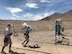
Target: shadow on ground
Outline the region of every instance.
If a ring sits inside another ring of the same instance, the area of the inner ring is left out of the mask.
[[[10,54],[25,54],[25,53],[13,52]]]

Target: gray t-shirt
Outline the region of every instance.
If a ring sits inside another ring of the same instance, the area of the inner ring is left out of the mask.
[[[8,28],[6,28],[5,31],[5,37],[10,37],[12,35],[8,35],[12,33],[10,29]]]

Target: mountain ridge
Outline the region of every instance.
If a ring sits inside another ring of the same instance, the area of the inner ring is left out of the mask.
[[[70,10],[64,13],[57,13],[57,12],[53,14],[42,19],[40,20],[55,20],[59,18],[65,20],[72,20],[72,10]]]

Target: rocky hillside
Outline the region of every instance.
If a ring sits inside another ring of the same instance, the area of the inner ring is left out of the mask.
[[[41,20],[54,20],[58,18],[62,19],[63,20],[72,20],[72,10],[69,10],[69,11],[63,14],[61,13],[55,13],[52,15],[44,18]]]
[[[59,18],[63,16],[63,14],[59,13],[55,13],[52,15],[42,19],[43,20],[53,20]]]

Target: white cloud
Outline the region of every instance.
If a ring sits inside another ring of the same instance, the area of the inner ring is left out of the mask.
[[[44,17],[42,15],[34,15],[33,20],[40,20]]]
[[[11,13],[18,13],[24,11],[20,8],[13,8],[9,7],[5,9],[9,10]]]
[[[51,3],[53,0],[40,0],[40,2],[43,2],[41,3],[46,2]]]
[[[27,13],[23,15],[23,19],[26,20],[38,20],[42,19],[42,16],[37,14],[36,15],[31,13]]]
[[[38,8],[38,4],[34,3],[26,3],[26,6],[30,8]]]
[[[39,20],[43,18],[51,15],[55,13],[55,11],[48,11],[50,12],[45,12],[41,14],[38,14],[33,16],[33,20]]]
[[[27,3],[34,3],[40,0],[26,0]]]
[[[66,1],[64,0],[40,0],[40,2],[45,3],[43,2],[52,3],[56,3]]]
[[[40,0],[40,1],[43,5],[44,6],[50,7],[55,5],[53,4],[56,4],[59,0],[58,1],[54,0]]]
[[[29,13],[25,13],[22,17],[23,20],[32,20],[33,14]]]
[[[12,14],[13,16],[17,18],[21,18],[21,17],[15,14]]]
[[[64,4],[66,0],[40,0],[41,3],[43,3],[43,6],[51,7],[58,4],[59,3],[64,2]],[[45,3],[45,4],[44,5],[44,3]],[[62,5],[62,4],[61,3],[61,5]]]
[[[34,15],[30,13],[27,13],[22,16],[24,17],[32,17]]]
[[[56,12],[54,11],[48,11],[50,12],[46,12],[39,14],[40,13],[37,14],[27,13],[22,16],[22,19],[25,20],[39,20],[45,17],[52,15],[52,14]]]
[[[11,17],[10,20],[17,20],[17,18],[13,17]]]
[[[12,13],[13,17],[9,19],[21,20],[35,20],[33,21],[38,20],[40,20],[45,17],[49,16],[54,13],[56,12],[54,11],[49,11],[51,12],[46,12],[39,14],[40,13],[36,14],[28,13],[23,14],[25,15],[19,16],[15,14],[13,14]]]
[[[42,15],[45,17],[49,16],[55,13],[55,11],[49,11],[51,12],[46,12]]]

